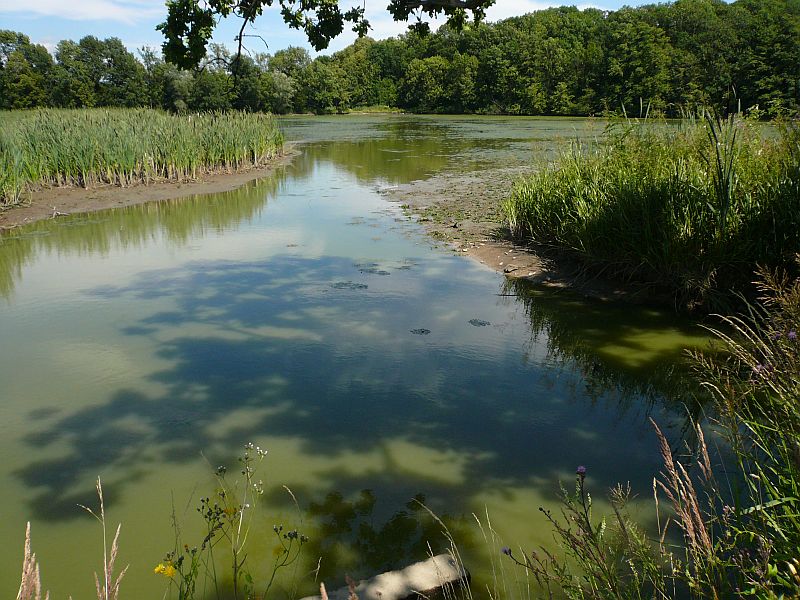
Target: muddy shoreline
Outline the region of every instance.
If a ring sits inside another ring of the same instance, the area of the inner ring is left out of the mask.
[[[515,179],[531,169],[527,165],[484,170],[477,174],[463,174],[445,173],[383,191],[388,199],[400,203],[404,209],[426,228],[431,237],[448,245],[454,252],[466,255],[511,278],[524,279],[536,285],[556,289],[568,289],[585,297],[603,300],[618,300],[636,304],[669,305],[671,300],[648,287],[627,283],[623,285],[591,274],[577,262],[550,249],[516,243],[510,238],[500,206],[503,199],[510,195]]]
[[[39,221],[74,214],[88,213],[109,209],[138,205],[151,202],[233,190],[251,181],[268,176],[276,169],[289,164],[300,153],[293,145],[286,145],[282,154],[267,165],[233,173],[211,173],[191,182],[160,182],[122,187],[114,185],[105,185],[88,188],[72,187],[44,188],[34,191],[23,203],[0,210],[0,232]]]

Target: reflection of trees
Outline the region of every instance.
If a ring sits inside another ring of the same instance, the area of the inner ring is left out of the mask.
[[[455,153],[472,145],[475,141],[459,137],[448,138],[447,127],[437,123],[401,118],[371,119],[364,123],[350,122],[355,131],[339,128],[329,130],[334,140],[316,140],[304,146],[302,155],[295,160],[295,170],[300,175],[308,174],[317,162],[330,162],[354,176],[361,182],[399,184],[426,177],[444,168]],[[301,129],[298,134],[312,136],[315,132],[307,132]],[[359,129],[359,125],[367,126],[366,132]]]
[[[658,404],[689,411],[689,416],[698,416],[698,399],[699,389],[690,376],[688,360],[682,340],[700,348],[708,343],[708,337],[695,326],[672,315],[653,310],[582,299],[568,292],[557,292],[537,288],[523,279],[509,278],[504,281],[502,292],[515,296],[523,305],[530,320],[532,343],[546,343],[548,357],[555,363],[571,366],[578,372],[581,385],[580,394],[594,401],[613,392],[622,405],[640,404],[644,398],[649,405]],[[673,343],[667,342],[659,349],[636,338],[647,333],[647,339],[661,337],[678,339]]]
[[[442,169],[448,163],[450,152],[440,137],[429,137],[416,139],[405,137],[388,137],[377,139],[370,139],[351,142],[319,143],[307,150],[308,159],[332,162],[355,176],[359,181],[371,183],[378,182],[397,184],[427,177]]]
[[[320,576],[323,580],[331,582],[334,589],[344,583],[336,579],[347,573],[357,577],[367,577],[380,572],[401,567],[406,563],[427,558],[431,552],[438,553],[447,550],[447,541],[442,530],[442,523],[436,521],[424,507],[425,497],[419,494],[389,515],[382,515],[376,508],[379,500],[371,489],[364,489],[353,499],[347,499],[338,491],[329,492],[321,501],[311,502],[306,513],[319,523],[317,535],[310,541],[309,555],[325,557],[321,564]],[[454,535],[462,544],[474,543],[471,529],[464,521],[442,516],[443,521]]]
[[[308,174],[317,162],[329,162],[354,175],[360,182],[369,183],[403,184],[447,170],[470,172],[476,169],[504,167],[529,164],[532,152],[535,156],[547,156],[576,137],[597,133],[600,129],[597,124],[581,122],[578,130],[576,123],[528,120],[506,121],[487,118],[428,118],[397,116],[387,117],[340,116],[325,118],[307,119],[297,118],[283,120],[290,129],[287,135],[305,141],[303,154],[294,162],[298,174]]]
[[[12,230],[0,238],[0,294],[7,297],[13,292],[14,285],[24,266],[31,263],[42,253],[76,254],[80,255],[93,254],[106,255],[113,249],[140,248],[157,235],[162,235],[177,245],[184,245],[191,239],[204,237],[210,231],[221,231],[253,218],[265,207],[267,200],[275,194],[285,179],[285,172],[282,168],[269,177],[248,183],[237,189],[212,195],[196,195],[91,213],[77,214],[55,220],[45,220]]]

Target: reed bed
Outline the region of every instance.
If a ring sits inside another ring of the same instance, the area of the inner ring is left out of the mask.
[[[739,118],[717,120],[707,116],[675,124],[644,122],[610,126],[603,138],[588,146],[574,145],[560,159],[517,181],[503,207],[512,236],[570,252],[591,268],[649,283],[671,293],[683,307],[724,308],[731,289],[746,293],[757,265],[773,268],[792,268],[794,254],[800,250],[800,126],[787,123],[771,129]]]
[[[0,115],[0,205],[17,203],[31,190],[40,187],[78,186],[87,187],[104,184],[124,186],[162,181],[188,181],[208,173],[231,172],[263,165],[280,153],[284,138],[271,115],[237,112],[174,115],[151,109],[46,109],[23,113],[5,113]]]

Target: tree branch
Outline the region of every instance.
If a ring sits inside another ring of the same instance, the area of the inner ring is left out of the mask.
[[[413,9],[420,8],[424,9],[437,8],[459,8],[467,10],[473,10],[479,7],[484,3],[479,0],[407,0],[406,5],[409,9]]]

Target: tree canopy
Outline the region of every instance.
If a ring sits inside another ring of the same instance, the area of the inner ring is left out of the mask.
[[[152,50],[140,50],[138,61],[116,38],[101,40],[92,36],[59,43],[54,57],[22,33],[0,30],[0,108],[111,106],[152,106],[174,111],[240,108],[249,111],[337,113],[361,106],[386,105],[413,112],[549,115],[598,115],[655,110],[674,117],[704,106],[724,114],[741,109],[765,117],[800,113],[800,0],[677,0],[671,3],[608,11],[570,7],[551,8],[489,24],[469,25],[459,29],[446,25],[430,35],[413,30],[395,38],[377,41],[365,36],[337,53],[312,59],[307,50],[297,47],[239,56],[222,45],[209,44],[199,69],[181,70]]]
[[[327,48],[331,40],[343,32],[346,23],[350,23],[353,31],[364,37],[370,28],[363,5],[343,9],[336,0],[213,0],[184,0],[167,0],[168,18],[156,28],[166,36],[163,48],[165,59],[183,68],[196,68],[206,56],[208,45],[218,19],[234,16],[242,21],[236,40],[238,44],[236,56],[241,58],[246,28],[262,15],[264,9],[274,5],[279,6],[282,18],[289,27],[304,31],[310,44],[318,51]],[[408,20],[412,14],[417,13],[419,26],[425,28],[425,23],[421,19],[423,14],[434,16],[442,14],[447,15],[449,24],[457,28],[462,27],[466,21],[468,13],[472,13],[474,21],[478,24],[485,16],[485,9],[496,0],[391,0],[388,9],[395,20]]]

